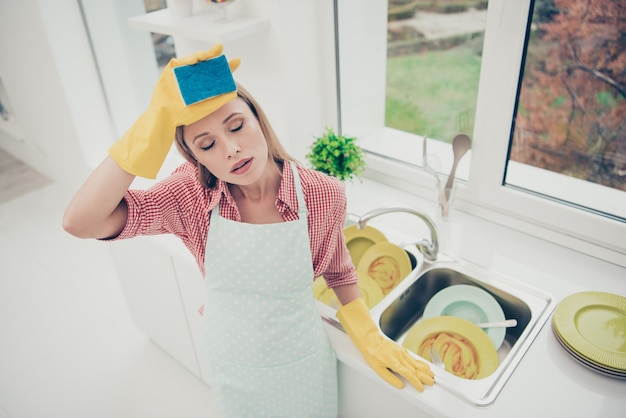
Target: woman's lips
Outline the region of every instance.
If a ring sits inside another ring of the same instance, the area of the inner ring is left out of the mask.
[[[231,173],[238,174],[242,174],[248,171],[251,165],[252,158],[248,158],[239,161],[232,166]]]

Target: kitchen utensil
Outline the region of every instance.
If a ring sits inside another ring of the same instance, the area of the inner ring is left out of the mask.
[[[515,319],[508,319],[508,320],[493,322],[489,322],[479,323],[475,324],[480,328],[496,328],[501,327],[505,328],[518,326],[517,325],[517,320]]]
[[[432,363],[437,367],[443,369],[441,370],[445,370],[445,365],[438,352],[434,347],[431,347],[430,351],[431,359]]]
[[[428,154],[427,146],[427,142],[428,138],[425,134],[423,137],[423,166],[425,171],[430,174],[435,178],[436,186],[437,190],[441,190],[441,182],[437,171],[431,164],[430,159],[433,157]]]
[[[469,136],[465,134],[457,134],[454,138],[452,142],[454,159],[452,167],[446,183],[444,187],[446,192],[444,197],[449,200],[449,192],[452,188],[456,170],[459,162],[461,159],[470,148],[471,146],[471,141]]]

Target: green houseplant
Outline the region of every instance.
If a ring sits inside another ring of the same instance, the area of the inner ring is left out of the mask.
[[[356,145],[355,138],[336,134],[333,129],[327,127],[323,135],[317,138],[306,157],[314,169],[335,177],[342,181],[349,180],[360,177],[365,167],[364,154],[361,148]]]

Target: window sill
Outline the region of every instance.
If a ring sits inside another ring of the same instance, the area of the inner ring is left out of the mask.
[[[556,226],[550,221],[552,214],[551,208],[564,205],[507,187],[500,186],[499,196],[502,204],[494,206],[480,200],[476,187],[468,182],[471,151],[462,160],[457,170],[455,206],[456,210],[505,227],[579,252],[619,266],[626,265],[624,242],[625,227],[624,223],[572,207],[564,207],[567,217],[574,219],[570,214],[574,214],[590,221],[576,224],[578,235]],[[366,152],[366,167],[365,178],[408,193],[415,198],[431,202],[429,208],[435,216],[437,194],[434,177],[422,169],[423,154],[422,150],[423,138],[416,136],[385,128],[359,139],[359,144]],[[441,162],[441,173],[448,173],[452,163],[452,154],[451,145],[438,141],[428,141],[428,154],[437,156]],[[521,208],[547,205],[543,218],[535,219],[528,215],[532,211]],[[508,203],[524,201],[511,209]],[[441,174],[440,179],[441,183],[447,180],[447,174]],[[594,231],[591,236],[585,236],[590,228]]]

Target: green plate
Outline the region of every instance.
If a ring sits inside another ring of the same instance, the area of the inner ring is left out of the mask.
[[[589,291],[573,294],[565,298],[557,305],[553,317],[553,326],[563,341],[573,350],[594,363],[609,369],[620,371],[626,371],[626,297],[610,293]]]

